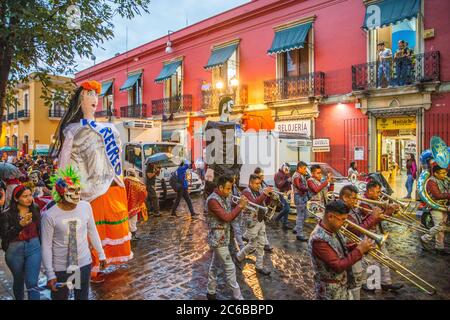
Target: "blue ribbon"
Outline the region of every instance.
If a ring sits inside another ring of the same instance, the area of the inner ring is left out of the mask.
[[[105,151],[108,159],[117,177],[122,175],[122,167],[120,158],[120,154],[119,145],[116,141],[114,134],[111,128],[107,127],[95,122],[94,120],[89,121],[86,119],[81,119],[81,125],[84,126],[88,125],[94,130],[99,133],[105,146]]]

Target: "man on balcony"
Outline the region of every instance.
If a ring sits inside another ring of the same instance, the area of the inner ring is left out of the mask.
[[[413,54],[412,50],[407,47],[407,43],[403,40],[399,40],[398,44],[398,48],[396,52],[394,57],[395,61],[395,65],[397,81],[397,86],[402,86],[410,83],[411,64],[412,54]]]
[[[385,43],[383,41],[379,42],[377,46],[378,50],[378,75],[377,79],[378,83],[376,87],[381,88],[381,84],[383,76],[384,75],[389,88],[391,85],[391,67],[392,53],[391,49],[385,47]]]

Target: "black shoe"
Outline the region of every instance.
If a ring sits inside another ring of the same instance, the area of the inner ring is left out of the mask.
[[[248,243],[249,241],[249,239],[243,236],[242,239],[243,241]]]
[[[420,237],[419,238],[421,245],[422,249],[424,249],[426,251],[432,251],[432,247],[431,247],[430,243],[429,243],[425,241]]]
[[[191,213],[191,218],[196,218],[199,216],[195,213]]]
[[[269,245],[265,245],[264,247],[264,251],[271,252],[273,251],[273,248]]]
[[[363,290],[369,292],[373,293],[374,291],[375,293],[375,289],[369,289],[366,284],[363,284],[362,287]]]
[[[307,242],[308,240],[308,238],[301,236],[296,236],[296,239],[303,242]]]
[[[176,212],[172,212],[171,215],[171,216],[175,217],[179,217],[178,216]]]
[[[212,294],[208,293],[206,294],[207,300],[217,300],[216,294]]]
[[[131,242],[132,241],[136,241],[140,239],[136,234],[136,232],[132,232]]]
[[[381,286],[382,290],[387,291],[396,291],[401,290],[399,289],[403,288],[403,285],[401,284],[395,284],[385,285],[381,284]]]
[[[267,275],[267,276],[271,274],[271,271],[264,268],[263,269],[255,268],[257,273],[259,273],[263,275]]]
[[[293,234],[297,234],[297,232],[295,229],[293,230],[292,231]]]

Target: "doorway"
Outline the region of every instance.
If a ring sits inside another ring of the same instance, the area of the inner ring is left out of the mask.
[[[390,184],[394,192],[394,197],[404,197],[406,193],[405,185],[407,177],[407,170],[406,166],[407,160],[407,156],[411,155],[417,160],[417,146],[418,142],[416,132],[416,117],[400,117],[396,118],[381,118],[377,119],[377,170],[383,174]]]

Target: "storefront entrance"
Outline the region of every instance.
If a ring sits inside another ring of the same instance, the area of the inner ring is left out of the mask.
[[[407,155],[412,154],[417,160],[417,149],[416,116],[410,116],[408,117],[377,118],[377,171],[381,172],[391,185],[395,193],[396,197],[403,197],[406,193],[405,184],[407,176],[406,173],[406,167]]]

